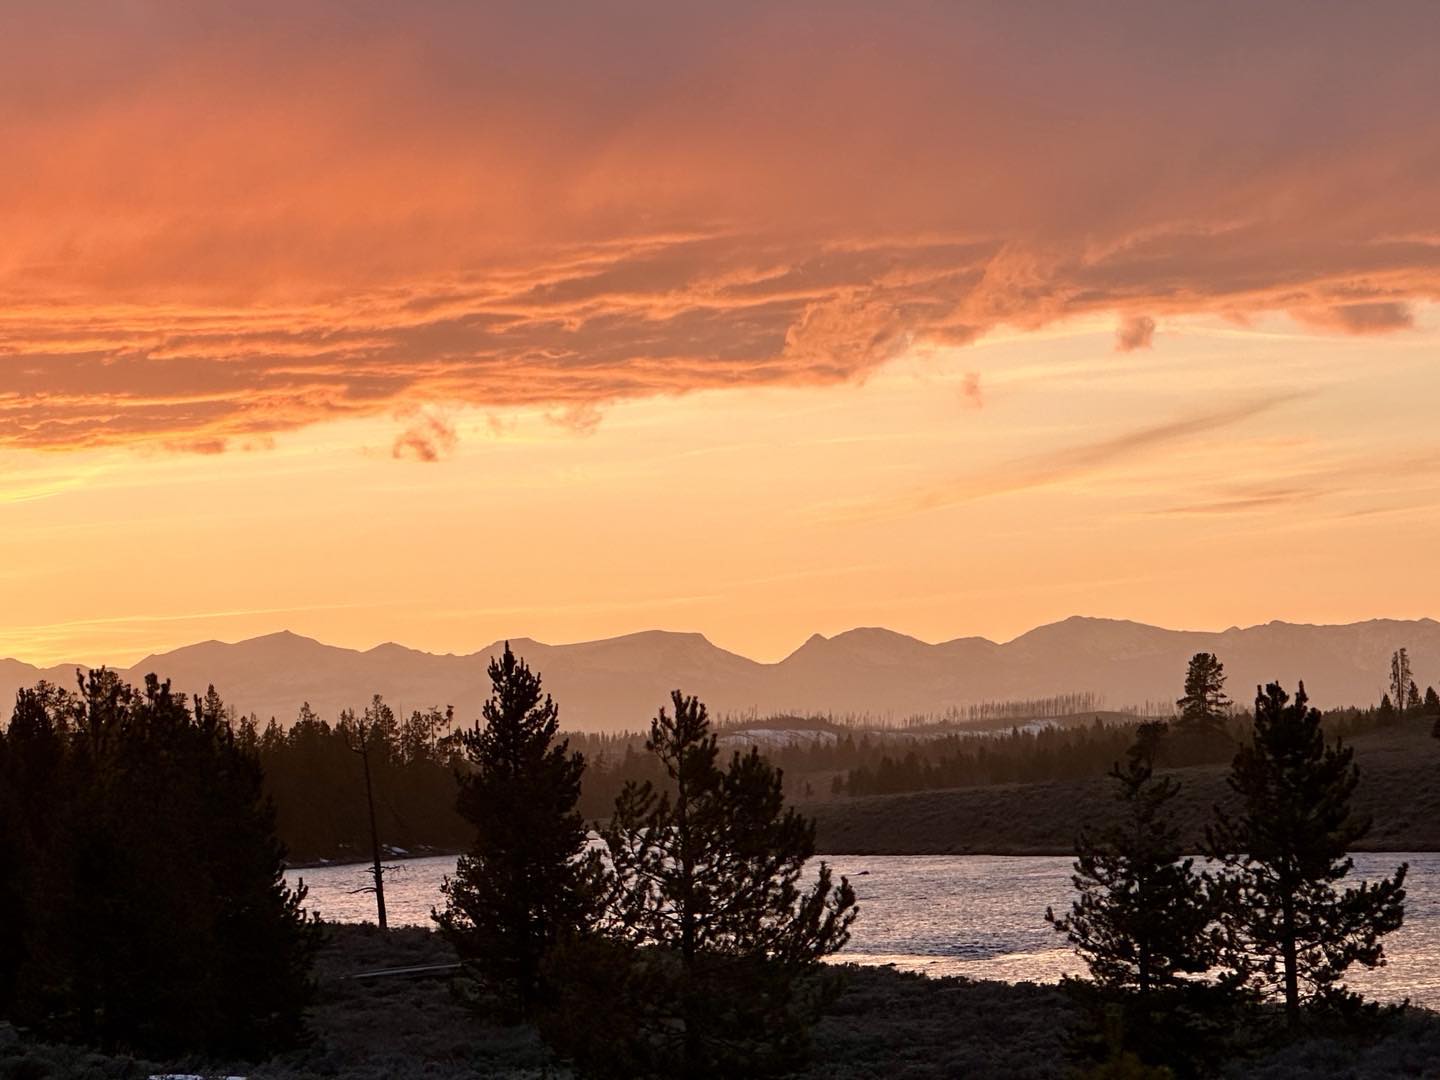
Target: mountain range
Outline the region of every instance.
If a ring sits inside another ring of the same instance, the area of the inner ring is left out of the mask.
[[[1247,703],[1256,684],[1278,679],[1290,689],[1302,678],[1316,705],[1374,704],[1385,690],[1392,651],[1406,646],[1419,687],[1440,682],[1440,624],[1433,620],[1375,620],[1343,625],[1273,623],[1218,632],[1177,631],[1127,621],[1077,617],[1039,627],[1004,644],[973,636],[934,644],[881,628],[858,628],[829,638],[816,634],[779,663],[761,663],[719,648],[699,634],[653,631],[563,646],[513,638],[511,647],[537,670],[561,707],[562,726],[578,730],[641,730],[675,687],[700,696],[715,716],[831,713],[893,721],[983,702],[1010,701],[1077,692],[1093,692],[1107,709],[1171,702],[1180,695],[1187,661],[1196,652],[1214,652],[1226,666],[1231,697]],[[468,655],[433,654],[388,643],[363,651],[329,645],[286,631],[233,643],[209,641],[150,656],[120,673],[134,683],[153,671],[186,692],[202,692],[210,684],[243,713],[288,723],[306,700],[323,717],[332,718],[345,708],[360,708],[377,692],[399,711],[452,704],[463,721],[475,718],[489,691],[487,661],[504,647],[500,642]],[[41,678],[71,687],[78,664],[42,668],[11,659],[0,659],[0,701]]]

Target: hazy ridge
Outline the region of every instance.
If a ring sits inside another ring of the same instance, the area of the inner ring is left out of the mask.
[[[984,701],[1004,701],[1088,690],[1101,696],[1108,709],[1177,698],[1188,658],[1197,651],[1215,651],[1226,665],[1232,696],[1246,701],[1260,681],[1304,679],[1316,705],[1374,704],[1383,692],[1392,650],[1406,646],[1419,684],[1440,683],[1440,625],[1434,619],[1369,621],[1342,625],[1268,624],[1215,632],[1169,630],[1128,621],[1075,617],[1035,629],[1005,644],[973,637],[932,644],[881,628],[860,628],[827,638],[817,634],[777,664],[761,663],[719,648],[700,634],[653,631],[563,646],[512,638],[512,647],[541,671],[568,728],[589,730],[640,729],[674,687],[702,696],[714,714],[835,713],[896,720]],[[304,700],[327,718],[380,694],[400,709],[452,704],[461,718],[473,718],[490,690],[485,665],[503,642],[467,655],[431,654],[388,642],[365,651],[327,645],[288,631],[232,643],[208,641],[147,657],[121,673],[135,682],[153,671],[187,691],[202,691],[209,682],[243,712],[288,723]],[[76,663],[43,668],[0,659],[0,693],[8,700],[17,688],[43,678],[68,686],[74,683]]]

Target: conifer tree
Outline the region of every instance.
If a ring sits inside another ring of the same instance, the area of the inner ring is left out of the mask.
[[[1389,687],[1392,704],[1397,711],[1400,717],[1404,717],[1418,701],[1411,702],[1410,689],[1413,684],[1411,667],[1407,649],[1403,647],[1392,653]]]
[[[1221,861],[1222,920],[1227,935],[1225,963],[1257,990],[1283,998],[1288,1024],[1298,1025],[1302,1005],[1344,994],[1343,975],[1353,962],[1371,967],[1384,963],[1382,937],[1402,925],[1406,864],[1402,864],[1392,877],[1342,888],[1341,884],[1354,866],[1348,852],[1368,832],[1369,822],[1352,816],[1349,803],[1360,776],[1350,747],[1325,742],[1319,711],[1309,707],[1302,682],[1292,703],[1278,683],[1257,691],[1253,737],[1234,757],[1229,784],[1241,802],[1237,817],[1216,810],[1217,821],[1207,832],[1208,855]]]
[[[1176,702],[1179,713],[1177,727],[1182,733],[1208,735],[1223,733],[1231,704],[1224,692],[1226,677],[1223,664],[1215,654],[1202,652],[1194,655],[1189,662],[1184,685],[1184,695]]]
[[[1175,986],[1187,977],[1205,972],[1215,963],[1218,937],[1214,927],[1214,904],[1191,858],[1185,858],[1180,829],[1169,806],[1181,787],[1173,778],[1154,776],[1155,755],[1166,725],[1154,722],[1141,725],[1123,767],[1117,761],[1110,772],[1121,813],[1119,819],[1097,833],[1081,832],[1072,880],[1079,894],[1069,914],[1060,918],[1047,908],[1046,919],[1068,938],[1088,964],[1095,982],[1108,989],[1133,989],[1143,996],[1156,989]]]
[[[497,994],[510,1011],[525,1016],[539,1002],[544,957],[559,939],[586,929],[593,916],[598,856],[587,856],[587,830],[576,807],[584,765],[583,755],[569,752],[567,741],[558,741],[558,707],[543,690],[540,677],[514,655],[507,642],[502,657],[492,660],[487,670],[494,690],[482,709],[483,722],[459,734],[470,768],[459,776],[458,811],[475,829],[472,848],[458,860],[455,877],[444,882],[445,909],[431,914],[453,943],[474,979]]]
[[[1432,685],[1426,689],[1422,707],[1422,715],[1435,719],[1435,726],[1434,733],[1440,736],[1440,697]]]
[[[783,804],[782,776],[752,748],[748,754],[735,753],[723,770],[704,704],[675,691],[673,716],[662,709],[652,723],[646,749],[662,763],[669,782],[663,792],[650,783],[626,783],[603,835],[611,861],[604,928],[613,939],[675,961],[669,968],[657,963],[641,996],[649,1013],[661,1019],[650,1031],[678,1031],[676,1045],[657,1051],[685,1076],[757,1075],[794,1064],[808,1019],[792,997],[797,983],[824,956],[844,947],[855,912],[854,892],[844,878],[835,886],[830,868],[822,863],[811,886],[802,887],[801,876],[814,851],[814,824]]]
[[[1376,714],[1376,721],[1379,726],[1386,727],[1391,726],[1396,723],[1398,718],[1396,710],[1389,694],[1384,693]]]

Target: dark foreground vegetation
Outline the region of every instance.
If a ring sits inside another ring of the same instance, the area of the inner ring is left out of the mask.
[[[603,855],[590,844],[580,803],[586,759],[560,735],[559,708],[510,648],[489,667],[493,691],[480,719],[452,737],[436,733],[442,717],[417,718],[416,742],[461,758],[452,793],[471,838],[434,916],[441,935],[385,930],[384,876],[374,812],[377,756],[395,725],[380,701],[335,729],[363,774],[379,928],[324,930],[303,918],[303,889],[289,892],[254,733],[235,726],[215,692],[187,704],[152,677],[137,691],[101,670],[70,694],[43,685],[21,693],[0,750],[0,858],[14,870],[0,885],[0,1076],[129,1075],[131,1053],[191,1068],[240,1061],[254,1075],[573,1075],[587,1077],[980,1076],[1199,1077],[1237,1075],[1420,1075],[1440,1047],[1435,1015],[1368,1004],[1346,987],[1348,969],[1385,963],[1383,939],[1404,922],[1406,871],[1355,885],[1349,853],[1365,841],[1371,822],[1353,806],[1361,775],[1353,750],[1331,734],[1303,691],[1265,686],[1238,740],[1218,658],[1196,655],[1173,723],[1142,722],[1106,778],[1109,815],[1084,823],[1076,841],[1072,908],[1045,915],[1087,963],[1091,977],[1048,988],[929,979],[822,963],[844,946],[858,909],[848,881],[811,869],[816,825],[787,805],[782,773],[753,747],[723,755],[703,704],[677,691],[651,722],[643,747],[653,778],[625,780],[602,829]],[[1188,853],[1196,825],[1179,814],[1185,785],[1160,762],[1231,741],[1227,804],[1212,806],[1202,828],[1203,869]],[[366,968],[449,960],[443,971],[351,977]],[[1413,720],[1423,704],[1412,680],[1390,727]],[[418,997],[427,1018],[401,1026]]]
[[[136,1080],[164,1070],[247,1076],[257,1080],[307,1080],[333,1076],[371,1080],[491,1078],[498,1080],[565,1080],[576,1074],[554,1056],[531,1027],[485,1022],[445,978],[354,980],[343,976],[386,967],[453,962],[456,956],[440,934],[414,928],[382,933],[372,926],[327,926],[316,966],[317,995],[307,1015],[310,1040],[259,1065],[215,1057],[143,1059],[24,1039],[0,1026],[0,1080]],[[841,992],[812,1031],[812,1059],[793,1076],[804,1079],[946,1080],[956,1077],[1032,1080],[1155,1075],[1105,1066],[1106,1058],[1118,1056],[1089,1022],[1090,1004],[1076,988],[929,978],[882,968],[846,968]],[[1309,1032],[1290,1042],[1275,1033],[1272,1019],[1259,1014],[1251,1031],[1226,1040],[1232,1056],[1208,1075],[1230,1078],[1316,1080],[1340,1076],[1358,1079],[1432,1076],[1440,1054],[1440,1016],[1420,1010],[1396,1010],[1378,1019],[1370,1033],[1357,1037],[1338,1030]]]
[[[0,1015],[53,1036],[108,1048],[130,1047],[163,1053],[199,1046],[236,1053],[266,1053],[300,1037],[314,933],[300,909],[305,895],[285,888],[283,858],[257,760],[238,745],[215,696],[188,702],[151,677],[137,690],[104,670],[91,673],[74,695],[43,686],[21,691],[0,748]]]

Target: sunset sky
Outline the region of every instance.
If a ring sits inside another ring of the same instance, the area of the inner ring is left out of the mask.
[[[1077,612],[1184,627],[1440,615],[1440,4],[1104,4],[628,4],[0,2],[0,657],[127,664],[154,650],[287,628],[337,644],[470,651],[508,634],[562,643],[652,628],[694,630],[756,659],[779,659],[811,634],[879,624],[932,641],[976,633],[999,639]]]

